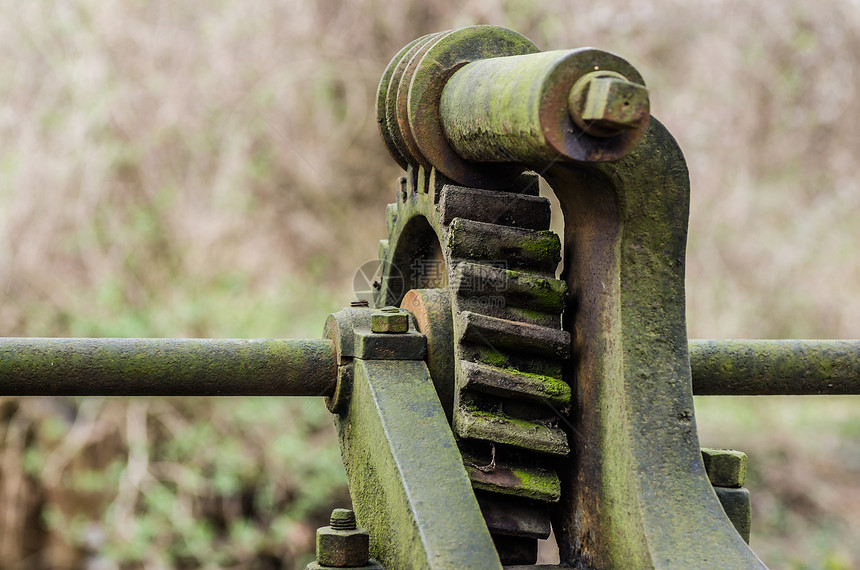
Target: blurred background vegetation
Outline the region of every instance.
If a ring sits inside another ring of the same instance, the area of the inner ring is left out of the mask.
[[[689,161],[693,187],[688,262],[689,336],[696,338],[860,338],[860,181],[857,159],[860,154],[860,5],[855,1],[746,3],[737,1],[539,2],[532,0],[319,1],[271,0],[192,2],[97,0],[4,2],[0,22],[0,137],[0,331],[7,336],[319,337],[325,316],[350,301],[353,271],[375,255],[398,170],[379,141],[373,112],[376,83],[391,55],[419,34],[479,23],[504,25],[521,32],[546,50],[591,45],[622,54],[642,72],[652,91],[652,110],[677,138]],[[348,503],[330,417],[320,401],[263,399],[4,399],[0,405],[0,567],[21,569],[302,568],[313,548],[313,534],[332,507]],[[860,568],[860,400],[849,398],[712,398],[696,400],[702,444],[743,449],[750,455],[754,550],[773,568]]]

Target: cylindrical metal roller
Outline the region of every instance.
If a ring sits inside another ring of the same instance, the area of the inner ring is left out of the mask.
[[[251,339],[247,340],[177,339],[4,338],[0,338],[0,395],[35,396],[240,396],[325,396],[333,394],[337,375],[334,343],[327,339],[296,340]]]
[[[626,61],[608,52],[592,49],[540,53],[534,44],[516,32],[495,26],[476,26],[422,37],[399,52],[385,70],[378,92],[377,106],[381,133],[390,151],[401,166],[433,168],[460,184],[485,188],[503,188],[526,167],[539,169],[558,160],[591,162],[615,160],[629,153],[642,138],[650,116],[648,94],[640,74]]]
[[[638,72],[624,60],[607,52],[592,49],[566,50],[478,61],[463,67],[450,78],[441,94],[440,111],[446,136],[453,149],[466,160],[480,162],[516,161],[533,166],[547,165],[555,161],[599,162],[621,158],[641,140],[649,119],[647,91]],[[590,124],[600,125],[596,134],[589,133]],[[633,107],[633,111],[623,116],[622,110]],[[608,128],[613,121],[617,124],[614,132]],[[620,86],[627,88],[622,97]]]
[[[697,395],[787,395],[860,394],[860,340],[690,340],[689,345],[690,362],[692,371],[693,393]]]

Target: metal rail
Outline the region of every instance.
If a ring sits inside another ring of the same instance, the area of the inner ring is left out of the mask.
[[[0,395],[35,396],[239,396],[323,396],[333,394],[336,381],[336,362],[333,342],[326,339],[298,340],[250,339],[138,339],[38,338],[0,338]]]
[[[689,346],[693,391],[695,395],[823,395],[860,394],[860,340],[690,340]]]
[[[333,394],[336,383],[336,358],[332,341],[325,339],[116,339],[62,338],[0,338],[0,395],[31,396],[326,396]],[[831,395],[860,394],[860,340],[689,340],[689,351],[694,395]]]

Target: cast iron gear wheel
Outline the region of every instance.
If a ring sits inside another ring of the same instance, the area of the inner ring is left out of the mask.
[[[570,352],[570,334],[561,328],[567,292],[565,283],[554,276],[561,258],[559,237],[550,230],[550,202],[538,195],[538,175],[529,172],[519,176],[503,191],[464,187],[445,179],[438,171],[410,168],[407,177],[399,179],[396,202],[387,208],[388,240],[381,240],[379,255],[385,269],[398,268],[396,277],[385,274],[375,300],[376,306],[399,305],[413,311],[428,340],[428,366],[456,438],[483,513],[504,564],[534,564],[538,540],[550,534],[550,505],[560,499],[560,482],[553,464],[570,452],[566,433],[558,424],[570,406],[571,390],[562,377],[562,367]]]

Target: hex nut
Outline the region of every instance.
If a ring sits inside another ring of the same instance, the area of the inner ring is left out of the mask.
[[[316,542],[317,561],[321,566],[336,567],[358,567],[367,565],[369,557],[369,534],[364,529],[338,530],[328,526],[317,529]]]
[[[643,85],[629,81],[620,74],[610,71],[596,71],[585,75],[576,82],[569,96],[569,106],[571,117],[578,126],[590,134],[600,137],[614,136],[625,130],[640,127],[648,117],[650,107],[648,89]]]
[[[643,101],[647,100],[647,89],[640,85],[627,81],[611,78],[599,78],[592,80],[583,112],[583,120],[607,121],[620,127],[628,127],[633,125],[641,119]]]
[[[704,465],[709,479],[712,485],[718,487],[738,488],[742,487],[745,481],[747,469],[747,455],[740,451],[724,449],[701,448],[701,451]]]
[[[399,312],[376,312],[371,315],[371,329],[373,333],[404,333],[408,332],[408,313]]]

